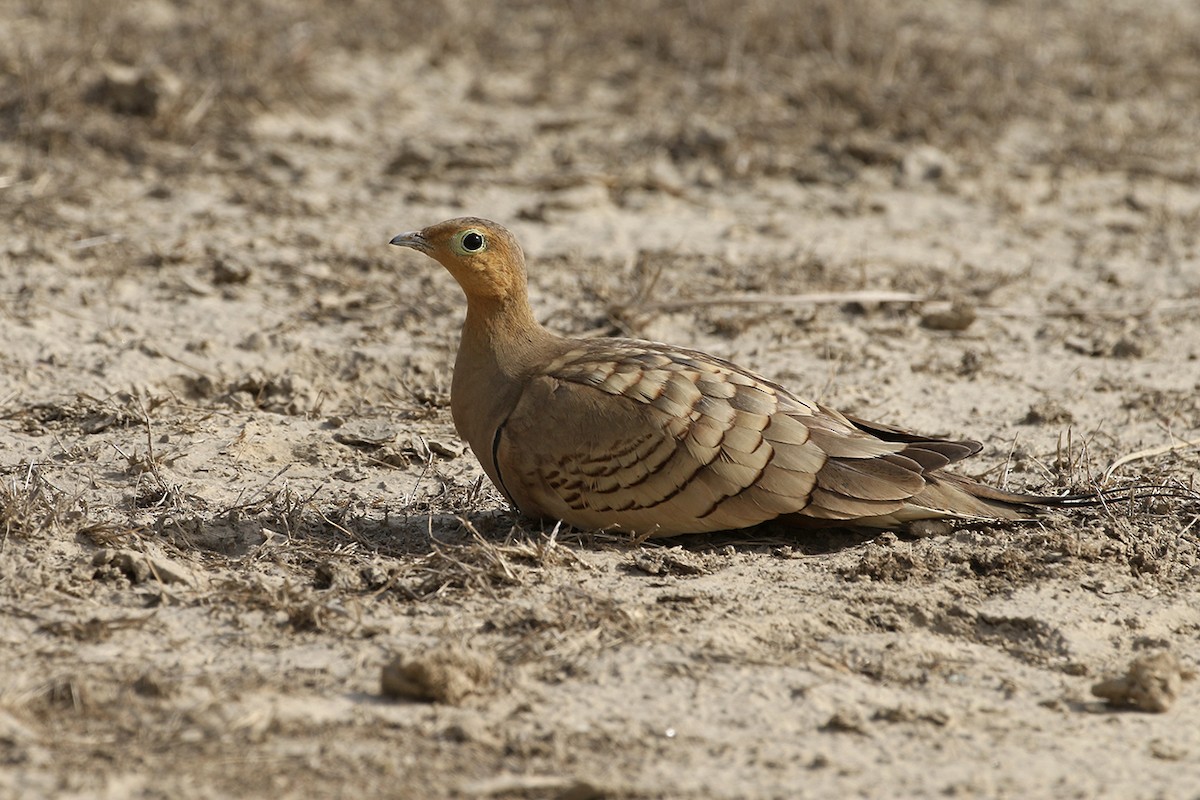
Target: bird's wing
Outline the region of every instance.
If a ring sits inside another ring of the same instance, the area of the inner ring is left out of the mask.
[[[894,512],[925,487],[924,464],[942,460],[932,439],[889,440],[833,411],[794,396],[776,384],[705,353],[629,339],[586,341],[555,359],[527,384],[521,399],[497,433],[493,451],[503,486],[520,508],[528,513],[561,519],[579,527],[611,527],[660,535],[746,527],[783,515],[797,514],[834,520],[880,517]],[[909,456],[916,441],[921,453]]]

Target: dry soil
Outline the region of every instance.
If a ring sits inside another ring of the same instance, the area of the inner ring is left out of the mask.
[[[1200,511],[1189,500],[1123,500],[1021,526],[969,525],[925,535],[763,530],[639,544],[611,535],[544,528],[512,514],[456,437],[448,413],[449,373],[464,305],[456,284],[432,262],[386,245],[393,234],[466,213],[514,228],[529,254],[533,303],[546,325],[577,336],[634,335],[708,349],[848,412],[926,432],[978,438],[987,445],[966,471],[1001,486],[1050,494],[1143,482],[1192,489],[1199,466],[1200,374],[1200,13],[1192,2],[840,2],[389,3],[0,1],[0,797],[911,797],[1200,798],[1200,691],[1190,677],[1200,659]]]

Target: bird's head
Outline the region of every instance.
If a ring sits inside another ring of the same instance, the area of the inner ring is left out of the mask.
[[[481,218],[465,217],[448,220],[416,231],[399,234],[390,240],[390,244],[415,249],[438,261],[454,276],[470,300],[501,301],[524,296],[526,281],[524,254],[514,236],[501,225]]]

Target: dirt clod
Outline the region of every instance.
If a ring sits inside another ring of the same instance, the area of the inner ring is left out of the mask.
[[[133,583],[140,583],[150,580],[156,580],[166,584],[194,584],[196,580],[195,574],[188,568],[171,559],[130,550],[104,548],[97,552],[92,560],[92,565],[99,568],[112,567],[120,571]]]
[[[1106,700],[1112,707],[1159,713],[1167,711],[1179,696],[1185,677],[1184,669],[1178,657],[1173,652],[1163,651],[1139,656],[1131,662],[1125,674],[1099,682],[1092,687],[1093,695]]]
[[[162,68],[142,68],[110,63],[103,66],[101,77],[93,84],[90,94],[92,101],[108,108],[114,112],[133,116],[152,117],[158,114],[165,101],[177,95],[181,88],[178,79]]]
[[[932,309],[924,313],[921,318],[922,327],[935,330],[958,332],[964,331],[972,325],[977,318],[977,312],[973,306],[961,301],[956,301],[947,308]]]
[[[383,667],[381,678],[381,693],[390,698],[458,705],[470,696],[487,693],[496,676],[496,666],[493,658],[459,645],[448,645],[435,648],[417,655],[399,656]]]
[[[1066,425],[1074,422],[1074,416],[1070,410],[1057,401],[1049,399],[1043,399],[1029,406],[1025,416],[1021,419],[1021,423],[1030,425],[1037,424]]]
[[[704,574],[708,571],[701,562],[691,554],[681,548],[677,547],[666,550],[657,549],[640,551],[633,556],[633,565],[636,569],[649,575],[665,575],[670,574],[687,576]]]

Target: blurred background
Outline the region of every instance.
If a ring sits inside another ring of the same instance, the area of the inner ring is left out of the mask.
[[[533,255],[567,259],[535,276],[534,294],[547,316],[573,330],[666,335],[619,311],[634,300],[710,291],[882,288],[929,291],[972,265],[995,269],[1031,258],[1000,242],[983,256],[950,242],[943,256],[915,255],[919,268],[869,273],[881,261],[901,259],[893,231],[852,230],[817,254],[828,226],[813,219],[891,217],[915,227],[941,226],[909,197],[883,202],[889,187],[958,196],[1029,231],[1065,227],[1041,214],[1061,196],[1063,175],[1158,181],[1187,190],[1200,178],[1200,10],[1186,2],[792,0],[616,2],[227,2],[0,0],[0,214],[5,220],[7,313],[30,322],[49,305],[70,309],[101,292],[162,324],[181,306],[202,309],[174,320],[193,351],[216,347],[203,370],[239,373],[263,365],[244,354],[305,322],[363,317],[381,304],[400,310],[390,322],[400,330],[426,330],[458,308],[441,275],[403,270],[391,285],[369,276],[382,262],[389,273],[405,261],[383,246],[392,233],[460,214],[487,215],[516,228]],[[1162,287],[1171,285],[1199,227],[1194,203],[1155,215],[1147,198],[1132,191],[1111,226],[1151,224],[1167,233],[1137,242],[1139,267],[1092,264],[1085,280],[1140,279],[1157,263]],[[172,376],[162,358],[134,365],[122,380]],[[1074,262],[1113,245],[1074,231]],[[342,363],[324,391],[337,392],[360,371]],[[186,387],[205,395],[226,391],[209,376]],[[54,344],[35,337],[40,359],[53,358]],[[1077,182],[1067,189],[1079,200],[1096,191]],[[133,341],[157,336],[133,320]],[[51,327],[66,336],[74,323],[60,320]],[[119,329],[119,310],[109,310],[106,324]],[[27,358],[13,356],[10,367],[27,370]]]
[[[866,166],[901,164],[914,145],[938,147],[968,169],[1000,162],[1015,170],[1038,164],[1159,173],[1181,180],[1194,180],[1200,93],[1200,35],[1194,3],[1044,0],[884,1],[880,0],[709,0],[585,2],[314,2],[6,0],[0,6],[0,125],[4,213],[42,230],[71,219],[54,204],[125,200],[119,185],[131,179],[155,183],[147,207],[165,193],[194,191],[230,175],[241,177],[244,212],[276,215],[298,211],[273,189],[310,187],[316,154],[347,172],[329,188],[351,194],[348,177],[373,199],[397,204],[408,195],[453,197],[482,184],[582,180],[599,172],[613,199],[647,182],[708,186],[769,176],[818,183],[850,182]]]

